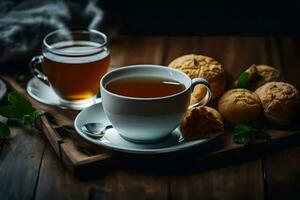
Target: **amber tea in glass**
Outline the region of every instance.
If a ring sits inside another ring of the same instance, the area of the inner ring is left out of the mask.
[[[99,82],[103,75],[107,72],[110,62],[110,54],[106,46],[107,44],[107,37],[102,33],[95,30],[59,30],[51,33],[46,36],[43,42],[43,52],[42,56],[37,56],[32,59],[30,66],[35,76],[52,87],[56,94],[60,97],[62,102],[68,104],[77,103],[85,103],[95,98],[99,90]],[[39,69],[40,65],[42,66],[42,70]]]

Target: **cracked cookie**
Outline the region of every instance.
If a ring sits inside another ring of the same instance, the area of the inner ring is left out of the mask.
[[[294,86],[288,83],[282,82],[269,82],[258,88],[255,92],[261,100],[263,109],[264,116],[271,122],[281,125],[288,125],[299,116],[299,109],[300,99],[298,91]]]
[[[182,120],[180,125],[180,129],[182,133],[184,138],[188,140],[194,139],[198,139],[209,138],[215,136],[219,134],[224,133],[224,129],[223,120],[221,114],[216,110],[210,107],[204,106],[202,107],[197,107],[189,109],[188,110]]]
[[[246,70],[244,71],[248,73],[249,86],[248,84],[247,88],[254,91],[256,89],[261,86],[268,82],[276,81],[280,81],[281,80],[281,76],[280,72],[276,68],[266,65],[257,65],[253,64]],[[237,85],[237,80],[235,83],[235,88]]]
[[[261,103],[259,98],[258,95],[251,91],[246,89],[241,89],[237,88],[239,89],[233,89],[226,92],[221,97],[218,102],[218,109],[224,118],[232,123],[245,123],[253,121],[257,118],[261,111]]]
[[[220,63],[210,57],[201,55],[189,54],[190,55],[185,55],[177,58],[170,63],[169,66],[170,67],[180,70],[186,73],[191,79],[200,77],[208,80],[211,86],[212,94],[212,99],[215,99],[220,96],[223,92],[225,88],[226,84],[226,77],[225,72]],[[191,104],[198,102],[203,99],[203,98],[206,93],[206,88],[200,85],[197,85],[194,90],[191,97]]]

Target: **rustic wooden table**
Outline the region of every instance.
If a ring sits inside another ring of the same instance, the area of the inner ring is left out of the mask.
[[[266,199],[300,199],[300,150],[299,146],[267,154],[261,157],[251,158],[245,158],[246,162],[237,160],[236,165],[229,165],[204,171],[184,171],[172,174],[149,171],[150,170],[138,171],[131,169],[123,169],[106,172],[103,176],[91,181],[81,181],[72,176],[72,175],[59,159],[48,142],[37,130],[19,127],[13,128],[11,143],[0,150],[0,199],[126,199],[249,199],[253,200]],[[173,59],[181,55],[191,53],[208,55],[220,61],[227,71],[235,77],[242,68],[254,63],[263,63],[278,67],[282,72],[287,81],[293,84],[300,90],[300,39],[288,37],[284,38],[262,37],[238,37],[228,36],[208,37],[120,37],[111,40],[110,48],[112,55],[112,68],[124,65],[142,63],[162,64],[166,65]]]

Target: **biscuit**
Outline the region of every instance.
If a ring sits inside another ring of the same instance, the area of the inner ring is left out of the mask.
[[[246,89],[242,89],[238,88],[239,89],[233,89],[226,92],[221,97],[218,102],[218,109],[224,118],[232,123],[245,123],[253,121],[257,118],[261,111],[261,103],[259,98],[258,95],[251,91]]]
[[[201,107],[196,107],[189,109],[188,110],[185,114],[182,120],[180,125],[180,129],[182,133],[184,138],[188,140],[195,139],[200,139],[212,137],[224,132],[224,128],[223,121],[222,117],[219,112],[212,108],[205,106]]]
[[[266,65],[257,65],[253,64],[246,70],[244,71],[248,73],[249,86],[248,84],[247,88],[248,88],[253,91],[254,91],[259,87],[263,85],[268,82],[276,81],[280,81],[281,80],[281,76],[280,72],[276,68]],[[235,83],[235,88],[237,85],[237,80]]]
[[[279,81],[281,79],[281,75],[279,71],[275,68],[267,65],[256,65],[256,67],[258,75],[262,77],[264,79],[260,81],[260,85],[262,85],[266,83],[267,82],[275,81]]]
[[[210,57],[200,55],[188,54],[190,55],[185,55],[177,58],[170,63],[169,66],[170,67],[180,70],[186,73],[191,79],[200,77],[206,79],[210,84],[212,92],[212,99],[215,99],[220,96],[223,92],[225,88],[226,84],[226,77],[225,72],[220,63]],[[191,102],[197,102],[201,100],[204,96],[200,94],[206,93],[206,88],[200,85],[197,85],[194,90],[192,94]]]
[[[264,116],[271,122],[281,125],[287,125],[296,119],[299,114],[299,109],[300,103],[298,90],[292,85],[288,83],[282,82],[269,82],[258,88],[255,92],[261,100],[263,109]]]

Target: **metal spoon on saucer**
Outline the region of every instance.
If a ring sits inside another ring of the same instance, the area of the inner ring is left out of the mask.
[[[106,130],[111,129],[109,128],[113,128],[113,126],[111,125],[105,125],[101,123],[88,123],[83,125],[82,125],[81,129],[83,132],[84,133],[89,136],[95,138],[100,138],[104,136]]]

